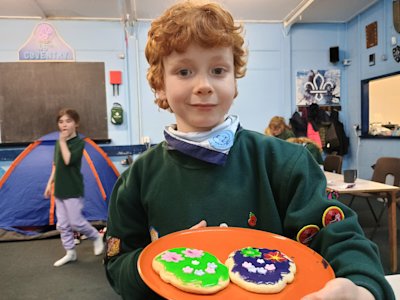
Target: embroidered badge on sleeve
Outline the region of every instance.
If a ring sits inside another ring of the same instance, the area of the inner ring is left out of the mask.
[[[257,218],[253,212],[250,212],[249,215],[248,221],[248,225],[251,227],[255,227],[257,222]]]
[[[325,211],[322,218],[322,223],[324,227],[325,227],[330,224],[341,221],[345,218],[343,211],[338,207],[336,206],[330,206],[332,207],[328,207]]]
[[[309,244],[313,238],[319,231],[320,230],[318,226],[316,225],[305,225],[298,233],[296,239],[299,242],[306,245],[310,245]]]
[[[110,258],[116,256],[120,254],[120,239],[113,237],[108,237],[107,240],[107,249],[106,253],[108,258]]]
[[[158,240],[159,236],[159,234],[157,230],[152,226],[150,226],[149,231],[152,243],[153,242],[155,241]]]

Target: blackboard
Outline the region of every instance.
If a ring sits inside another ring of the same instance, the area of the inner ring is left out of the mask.
[[[0,144],[15,143],[29,143],[48,133],[59,130],[56,123],[57,112],[62,108],[69,107],[78,111],[81,120],[78,132],[95,140],[108,140],[106,101],[105,84],[105,72],[104,63],[94,62],[12,62],[10,63],[0,63]]]

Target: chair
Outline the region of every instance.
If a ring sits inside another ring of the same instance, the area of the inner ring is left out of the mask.
[[[382,157],[378,159],[373,167],[374,169],[371,181],[380,182],[378,183],[388,184],[396,186],[400,186],[400,158],[392,157]],[[380,221],[386,208],[388,204],[388,195],[385,193],[376,194],[368,193],[359,193],[353,195],[348,205],[350,208],[355,198],[356,197],[360,197],[365,198],[375,221],[375,226],[370,238],[372,239],[377,229],[380,225]],[[370,201],[370,198],[373,198],[377,200],[382,203],[382,207],[379,213],[377,215]],[[393,199],[393,201],[398,201],[400,197],[400,191],[396,195],[396,199]],[[397,202],[397,206],[399,209],[399,205]]]
[[[339,155],[330,154],[326,155],[323,165],[324,172],[325,171],[332,172],[336,173],[341,174],[342,170],[342,165],[343,157]]]

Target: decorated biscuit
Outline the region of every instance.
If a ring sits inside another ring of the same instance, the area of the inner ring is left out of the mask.
[[[215,293],[225,288],[229,283],[229,279],[228,268],[223,264],[213,255],[205,251],[191,248],[185,248],[172,248],[161,253],[154,258],[152,264],[153,269],[160,275],[161,279],[184,291],[199,294],[210,294]]]
[[[283,290],[287,284],[293,282],[296,271],[295,263],[291,259],[281,252],[277,250],[272,250],[264,248],[258,248],[248,247],[232,252],[229,256],[226,262],[229,270],[229,274],[231,281],[246,290],[257,293],[277,293]]]

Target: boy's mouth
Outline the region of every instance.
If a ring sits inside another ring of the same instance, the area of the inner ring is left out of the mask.
[[[192,106],[198,108],[203,109],[207,109],[212,108],[216,106],[215,104],[192,104]]]

